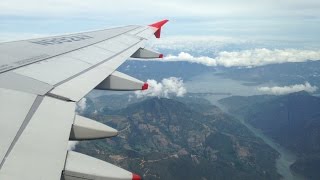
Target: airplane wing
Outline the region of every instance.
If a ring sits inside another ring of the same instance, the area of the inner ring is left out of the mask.
[[[153,35],[160,39],[161,27],[169,20],[164,20],[147,26],[128,26],[104,30],[20,41],[0,43],[0,180],[85,180],[90,179],[105,180],[140,179],[140,177],[116,166],[79,153],[67,150],[68,140],[88,140],[117,136],[117,130],[87,118],[75,114],[76,103],[93,89],[108,90],[143,90],[148,88],[148,84],[115,70],[129,58],[162,58],[161,54],[145,48],[145,42]]]

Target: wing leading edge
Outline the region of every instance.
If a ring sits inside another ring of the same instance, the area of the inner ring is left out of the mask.
[[[0,44],[0,180],[29,180],[40,179],[51,180],[63,179],[67,180],[90,179],[110,180],[121,179],[140,179],[140,177],[113,165],[76,152],[67,151],[68,140],[86,140],[112,137],[118,134],[117,130],[102,124],[75,114],[76,103],[93,89],[108,90],[144,90],[148,88],[148,84],[115,70],[128,58],[160,58],[164,55],[145,48],[145,42],[153,35],[160,37],[161,28],[167,20],[147,26],[129,26],[104,30],[29,40],[4,43]]]

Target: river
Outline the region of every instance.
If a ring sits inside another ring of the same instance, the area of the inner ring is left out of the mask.
[[[187,88],[188,92],[195,93],[217,93],[214,95],[208,95],[203,97],[207,99],[212,103],[220,107],[224,112],[228,113],[222,105],[218,103],[218,100],[230,96],[229,94],[234,95],[245,96],[258,95],[263,93],[258,91],[258,87],[262,86],[266,86],[269,84],[263,84],[259,86],[246,86],[242,84],[246,82],[244,82],[227,79],[218,76],[212,73],[206,73],[193,78],[189,81],[185,83]],[[275,142],[270,138],[265,135],[259,130],[253,127],[244,120],[240,118],[238,118],[240,122],[244,125],[258,137],[262,139],[266,143],[280,154],[279,158],[276,161],[276,166],[278,173],[282,175],[284,180],[299,180],[304,179],[295,174],[290,170],[290,166],[295,162],[297,157],[292,153]]]
[[[290,166],[295,162],[297,158],[296,155],[281,146],[273,140],[265,135],[258,129],[255,128],[248,123],[243,119],[240,118],[233,114],[229,114],[235,117],[252,132],[256,135],[255,136],[260,138],[267,144],[275,150],[280,154],[279,158],[276,160],[276,164],[277,172],[282,175],[284,180],[302,180],[305,179],[301,177],[291,171]],[[222,105],[218,106],[225,112],[227,113],[229,112],[224,109]]]

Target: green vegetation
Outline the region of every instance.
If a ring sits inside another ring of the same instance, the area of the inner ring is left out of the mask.
[[[102,112],[94,113],[97,100],[89,101],[91,110],[85,111],[83,115],[90,117],[115,128],[120,131],[119,136],[114,138],[102,140],[81,142],[77,147],[77,151],[99,158],[118,165],[124,168],[142,175],[144,179],[164,179],[168,180],[187,179],[238,179],[280,179],[275,167],[275,160],[278,155],[274,150],[265,144],[262,140],[257,138],[245,127],[237,121],[223,113],[220,109],[212,105],[206,100],[194,98],[178,98],[174,100],[168,99],[163,99],[154,98],[131,104],[124,108],[112,108],[112,101],[106,101],[104,106],[103,101],[99,101],[98,105]],[[103,106],[108,107],[106,112]],[[119,102],[115,105],[119,107]]]
[[[307,179],[320,179],[320,172],[317,170],[320,165],[320,98],[312,96],[305,92],[300,92],[282,96],[262,96],[240,97],[232,97],[224,99],[220,101],[223,104],[233,113],[241,116],[255,127],[261,130],[265,134],[274,139],[276,142],[294,152],[298,155],[298,159],[291,167],[296,173],[304,175]]]

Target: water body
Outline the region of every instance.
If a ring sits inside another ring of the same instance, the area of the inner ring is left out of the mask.
[[[260,138],[267,144],[275,150],[280,154],[279,158],[276,161],[276,166],[278,173],[282,175],[284,180],[302,180],[303,178],[295,174],[291,171],[290,166],[295,162],[297,158],[296,155],[281,146],[273,141],[273,140],[265,135],[259,130],[255,128],[248,123],[243,119],[239,118],[234,115],[234,117],[238,118],[240,122],[244,125],[252,132],[258,137]],[[223,109],[225,108],[220,108]]]
[[[267,84],[263,84],[259,86],[245,86],[244,84],[249,83],[247,82],[239,81],[223,78],[214,74],[215,73],[204,73],[204,74],[197,76],[193,77],[190,81],[185,82],[185,85],[189,93],[199,93],[203,94],[207,93],[213,94],[205,97],[208,99],[214,104],[217,104],[217,100],[225,98],[234,95],[244,96],[259,95],[263,93],[259,91],[258,92],[258,87],[265,86],[269,85]]]
[[[264,84],[257,86],[245,86],[244,84],[249,82],[244,82],[228,79],[223,78],[216,75],[212,73],[207,73],[195,77],[189,81],[185,83],[187,88],[188,92],[205,94],[206,93],[212,93],[202,97],[209,100],[211,103],[216,105],[226,112],[225,108],[221,106],[218,102],[218,100],[234,95],[245,96],[258,95],[263,93],[258,91],[258,87],[264,86],[268,86],[268,84]],[[273,141],[272,139],[266,136],[259,130],[253,127],[244,120],[240,118],[238,118],[243,125],[244,125],[258,137],[262,139],[264,142],[277,151],[280,155],[276,162],[276,166],[278,173],[282,175],[284,180],[299,180],[304,179],[295,174],[290,170],[290,166],[296,161],[297,157],[292,153]]]

